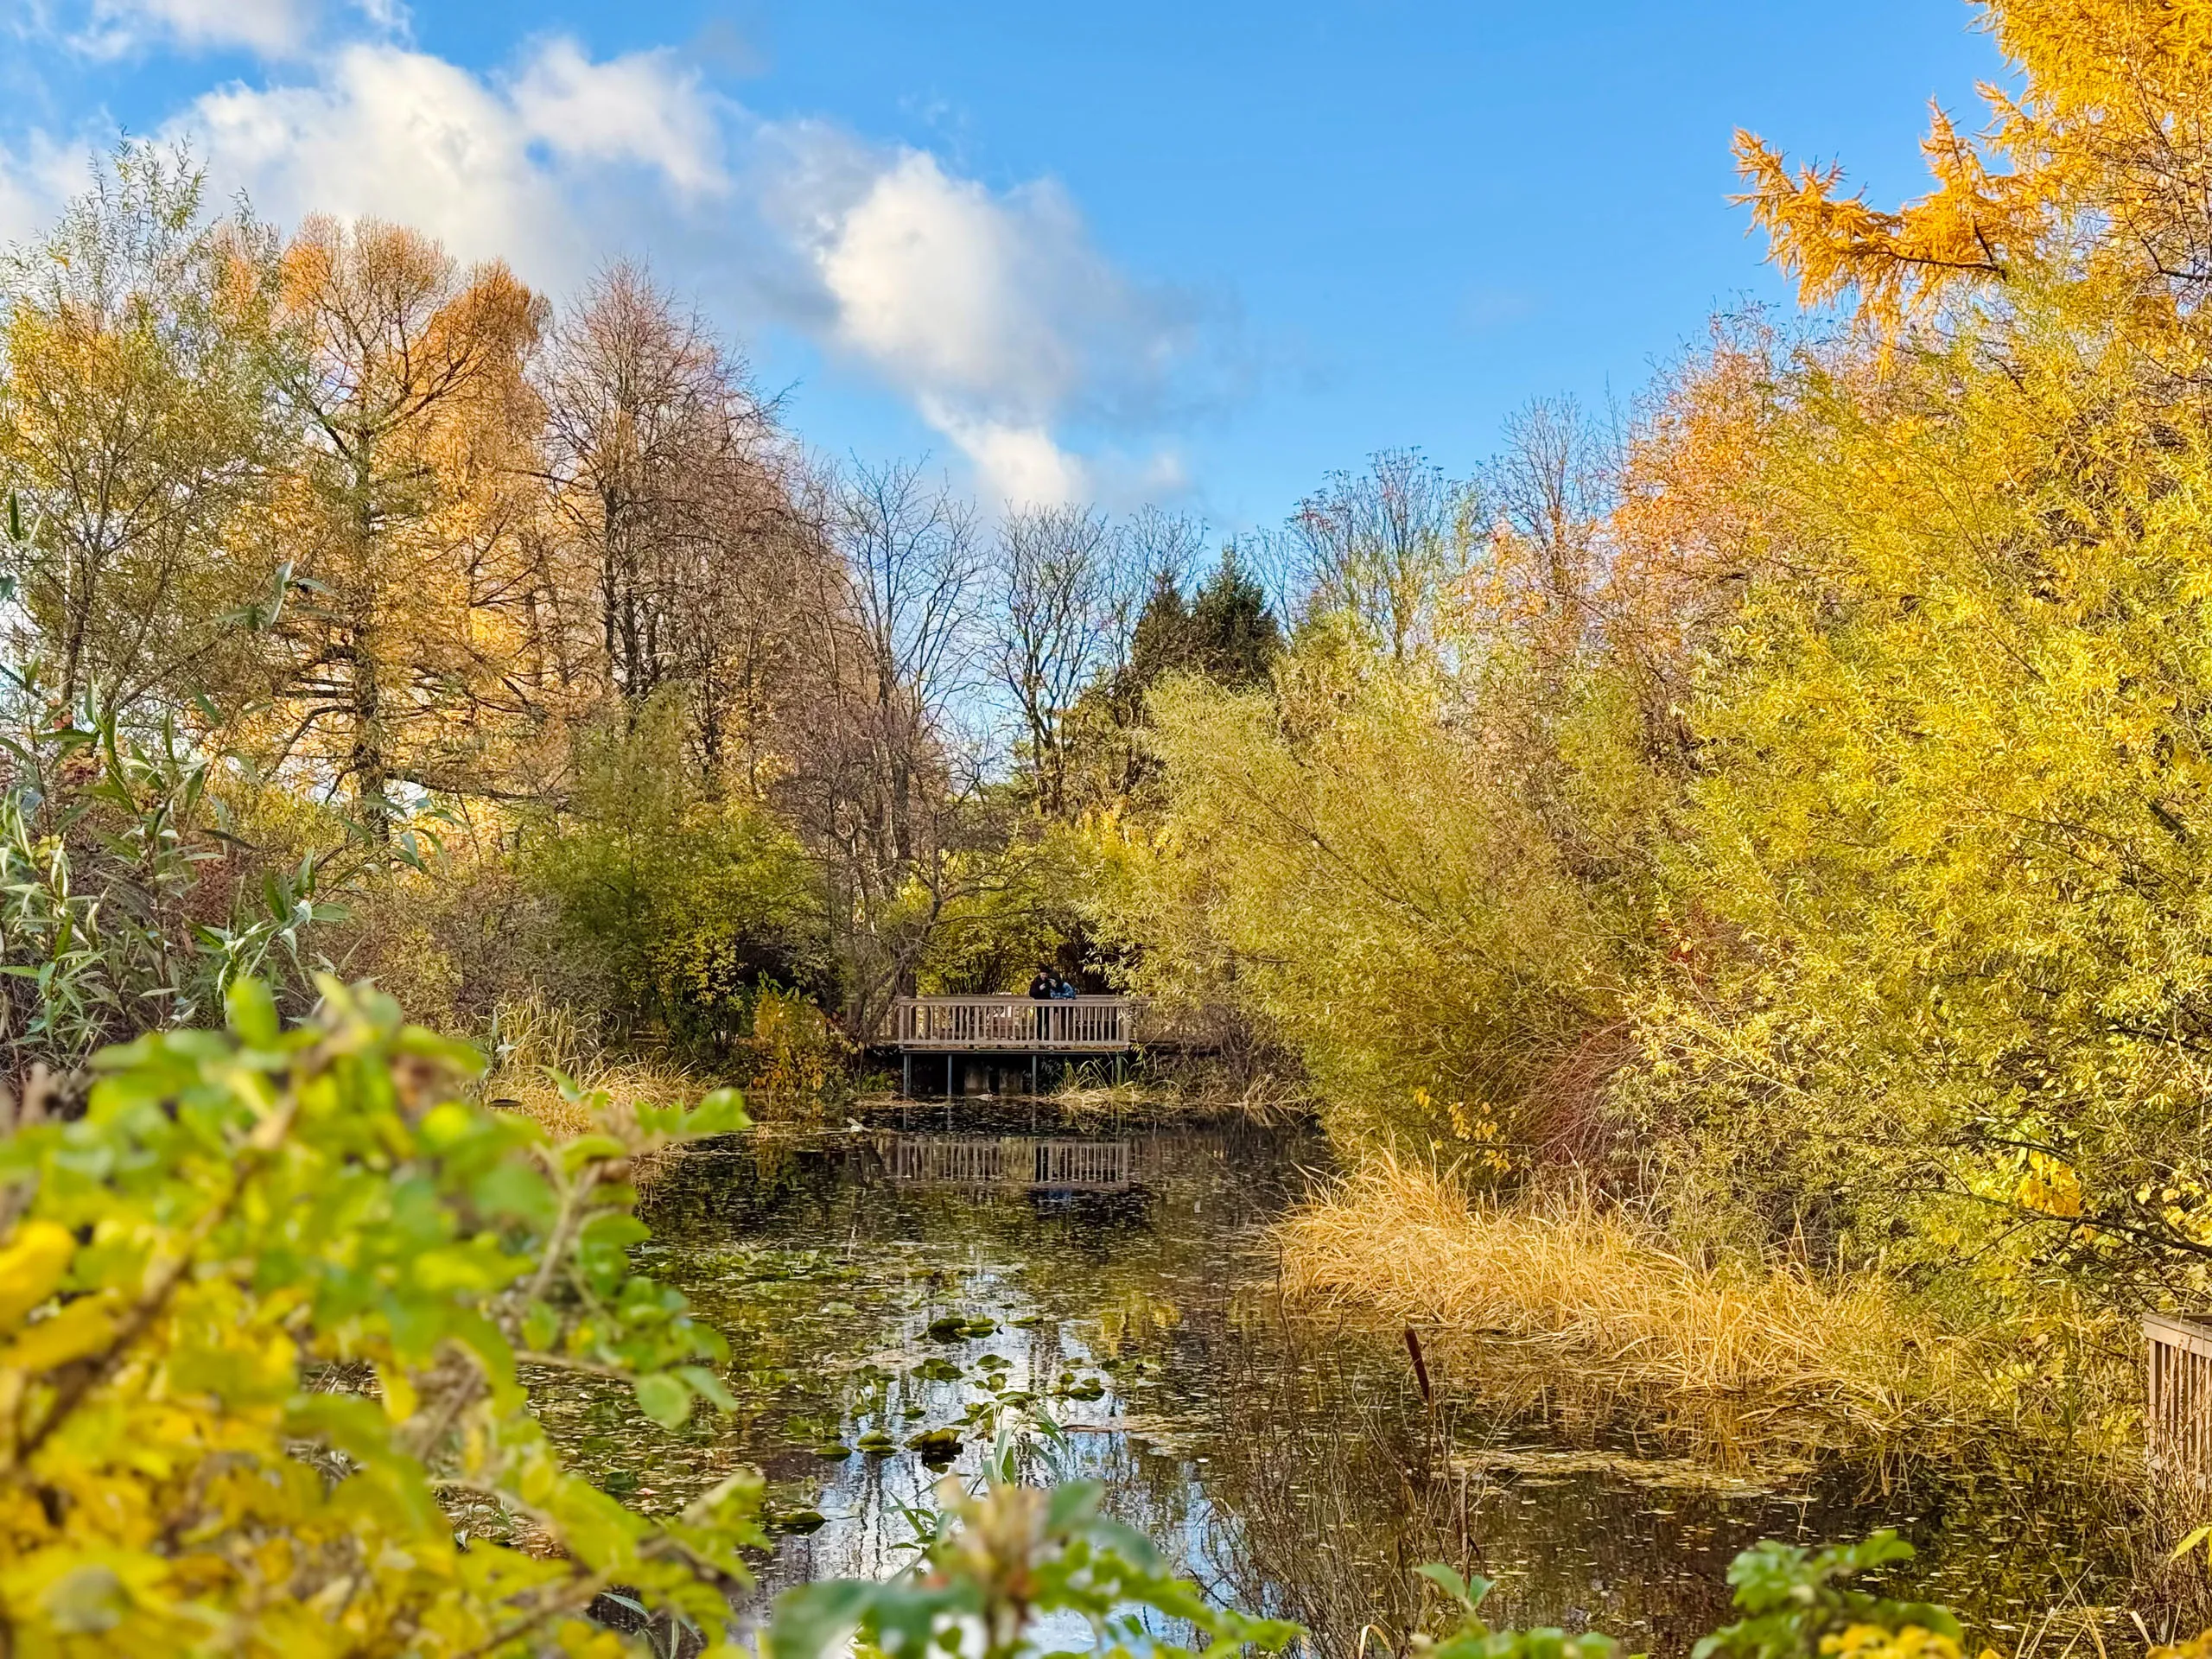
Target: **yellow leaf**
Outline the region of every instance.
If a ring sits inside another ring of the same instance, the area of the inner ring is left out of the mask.
[[[29,1327],[6,1350],[0,1350],[0,1371],[44,1372],[101,1349],[111,1338],[114,1325],[107,1307],[99,1299],[87,1298],[67,1305],[51,1318]]]
[[[67,1230],[50,1221],[25,1221],[5,1248],[0,1248],[0,1331],[13,1329],[30,1310],[47,1300],[58,1285],[74,1252],[74,1240]]]

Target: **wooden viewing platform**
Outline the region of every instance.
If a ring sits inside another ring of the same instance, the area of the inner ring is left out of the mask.
[[[913,1097],[916,1057],[942,1058],[944,1096],[999,1094],[1008,1061],[1026,1062],[1028,1093],[1035,1096],[1041,1084],[1040,1062],[1058,1060],[1063,1071],[1071,1063],[1110,1057],[1118,1083],[1124,1058],[1137,1047],[1137,1027],[1143,1004],[1136,999],[1109,995],[1043,999],[1008,995],[900,997],[890,1010],[880,1042],[900,1051],[902,1096]]]
[[[1082,995],[1052,1000],[1006,995],[902,997],[893,1007],[887,1040],[902,1049],[936,1052],[971,1052],[1058,1054],[1112,1054],[1134,1048],[1140,1002],[1135,999],[1110,995]]]

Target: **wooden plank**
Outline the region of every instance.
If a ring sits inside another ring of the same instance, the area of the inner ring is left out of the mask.
[[[2145,1437],[2147,1469],[2164,1491],[2194,1503],[2212,1489],[2212,1320],[2192,1315],[2148,1314],[2142,1319],[2146,1344]]]
[[[2212,1325],[2191,1318],[2146,1313],[2141,1319],[2145,1337],[2152,1344],[2186,1352],[2212,1361]]]
[[[901,998],[894,1004],[885,1036],[902,1048],[951,1052],[1115,1052],[1132,1049],[1139,1003],[1135,999],[1094,995],[1047,999],[996,996]]]

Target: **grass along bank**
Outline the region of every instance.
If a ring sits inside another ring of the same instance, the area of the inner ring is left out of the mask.
[[[1578,1189],[1541,1193],[1505,1203],[1475,1196],[1446,1174],[1378,1156],[1285,1222],[1280,1230],[1287,1284],[1296,1297],[1382,1327],[1415,1326],[1454,1378],[1587,1419],[1634,1417],[1700,1454],[1726,1461],[1835,1450],[1936,1450],[1986,1414],[1978,1344],[1935,1332],[1893,1284],[1867,1274],[1830,1281],[1795,1263],[1694,1259],[1672,1248],[1658,1229]]]

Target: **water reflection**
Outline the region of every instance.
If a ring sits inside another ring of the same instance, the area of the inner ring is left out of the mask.
[[[1321,1144],[1298,1131],[1088,1134],[937,1116],[926,1128],[751,1137],[685,1155],[661,1180],[650,1204],[654,1264],[731,1338],[738,1413],[666,1434],[637,1415],[623,1391],[581,1378],[553,1381],[541,1396],[548,1425],[607,1489],[643,1505],[673,1510],[743,1462],[763,1468],[785,1532],[762,1572],[764,1592],[808,1577],[893,1573],[940,1469],[973,1476],[1006,1403],[1042,1409],[1068,1429],[1059,1463],[1105,1482],[1114,1510],[1160,1540],[1219,1596],[1306,1624],[1318,1653],[1350,1657],[1379,1637],[1389,1646],[1423,1615],[1416,1565],[1437,1560],[1498,1580],[1491,1611],[1502,1621],[1607,1629],[1656,1654],[1676,1654],[1726,1616],[1725,1567],[1736,1551],[1764,1535],[1816,1541],[1895,1523],[1924,1547],[1911,1586],[1949,1602],[1999,1640],[2067,1597],[2095,1604],[2124,1570],[2124,1541],[2100,1532],[2068,1494],[2010,1480],[1868,1493],[1849,1471],[1796,1471],[1764,1483],[1722,1478],[1643,1446],[1566,1443],[1536,1421],[1487,1412],[1442,1376],[1433,1406],[1422,1399],[1404,1351],[1297,1315],[1281,1302],[1265,1228],[1326,1160]]]

